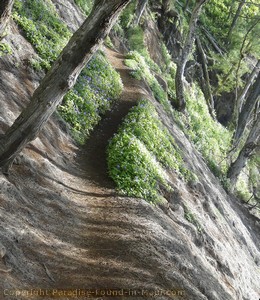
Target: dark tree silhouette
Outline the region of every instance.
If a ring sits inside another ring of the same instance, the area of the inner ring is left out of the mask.
[[[231,165],[227,173],[229,180],[230,178],[231,186],[232,191],[235,187],[238,177],[242,170],[246,165],[247,161],[254,152],[258,145],[260,136],[260,115],[258,112],[258,115],[251,129],[247,139],[244,145],[237,158]]]
[[[243,107],[242,108],[241,112],[239,115],[236,129],[234,135],[233,140],[233,144],[235,148],[238,145],[239,141],[243,134],[252,117],[252,113],[256,105],[259,100],[260,94],[260,73],[258,73],[258,75]]]

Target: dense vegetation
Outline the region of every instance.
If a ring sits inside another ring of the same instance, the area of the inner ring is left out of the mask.
[[[18,0],[15,2],[13,16],[14,20],[20,25],[29,41],[35,48],[39,56],[40,57],[31,61],[32,65],[37,69],[43,68],[45,69],[49,69],[51,64],[57,57],[67,42],[71,35],[71,33],[67,27],[59,18],[54,5],[51,1],[37,1],[35,0],[22,2]]]
[[[234,102],[229,105],[234,105],[233,114],[229,116],[228,128],[223,127],[217,120],[212,118],[206,101],[202,83],[194,77],[193,82],[185,92],[187,101],[186,114],[182,114],[172,110],[169,104],[169,99],[174,105],[175,97],[175,87],[174,78],[176,74],[176,67],[171,57],[170,38],[165,35],[164,40],[168,46],[168,51],[161,40],[164,60],[160,69],[149,61],[150,57],[144,43],[145,17],[137,27],[130,26],[136,9],[132,2],[122,15],[116,29],[127,41],[131,51],[127,56],[126,64],[134,70],[133,75],[137,78],[146,80],[158,101],[163,104],[167,113],[173,114],[174,119],[189,136],[205,158],[210,168],[220,179],[226,189],[234,189],[230,184],[227,174],[231,158],[233,162],[238,156],[245,140],[246,134],[241,141],[240,146],[232,149],[232,137],[234,128],[236,124],[236,103],[239,94],[246,83],[245,79],[252,70],[252,57],[255,63],[259,57],[259,44],[257,40],[259,33],[259,5],[252,3],[245,4],[236,21],[235,18],[241,3],[233,1],[231,6],[229,1],[216,1],[208,1],[201,16],[199,29],[203,47],[208,59],[208,69],[211,85],[210,89],[216,100],[226,93],[232,93]],[[238,195],[247,200],[254,198],[255,202],[260,200],[254,191],[258,190],[256,177],[259,176],[259,165],[258,160],[252,158],[250,162],[240,175],[236,186]],[[173,1],[161,1],[166,2],[179,14],[179,28],[175,27],[174,32],[180,30],[184,37],[188,27],[188,21],[194,1],[184,1],[178,4]],[[168,89],[166,93],[155,78],[155,73],[160,74],[168,84]],[[147,11],[146,17],[154,18],[153,9],[158,13],[158,4],[151,2],[151,11]],[[198,54],[194,46],[191,59],[196,60]],[[183,7],[188,3],[189,7],[184,11]],[[168,26],[173,26],[170,19]],[[167,32],[166,25],[163,31]]]
[[[189,21],[196,1],[179,1],[164,0],[147,2],[139,23],[135,24],[138,13],[138,1],[131,1],[119,18],[107,43],[113,48],[113,38],[118,38],[128,50],[125,63],[132,71],[132,76],[147,83],[151,90],[155,99],[160,103],[168,116],[181,127],[204,157],[209,167],[221,181],[227,190],[232,189],[228,175],[233,164],[241,153],[251,129],[259,117],[259,101],[247,122],[246,129],[236,144],[232,138],[238,126],[238,117],[247,100],[239,97],[250,78],[250,74],[260,57],[259,32],[260,23],[258,2],[232,1],[207,1],[201,13],[195,36],[196,41],[189,56],[189,65],[186,76],[189,81],[184,84],[186,104],[185,113],[175,110],[178,103],[176,96],[176,71],[179,63],[178,52],[182,53],[186,38],[189,34]],[[167,172],[171,170],[187,181],[194,180],[194,176],[183,163],[181,151],[161,121],[155,107],[148,100],[144,100],[131,110],[107,149],[109,173],[118,186],[119,190],[125,194],[144,198],[151,202],[156,202],[160,197],[160,188],[170,189],[167,179]],[[78,141],[83,142],[90,132],[98,123],[105,112],[112,108],[113,101],[119,97],[123,87],[119,74],[111,66],[102,52],[98,52],[83,70],[74,87],[65,97],[58,111],[70,125],[73,132]],[[72,35],[69,29],[60,19],[51,0],[37,0],[25,1],[15,0],[13,18],[35,49],[38,55],[29,62],[36,71],[48,70]],[[246,159],[247,163],[236,184],[237,194],[245,200],[251,200],[253,205],[259,203],[257,179],[259,175],[259,158],[254,155],[258,150],[258,144]],[[155,62],[147,47],[146,32],[147,20],[153,21],[161,32],[161,39],[157,41],[161,48],[160,64]],[[219,107],[227,104],[223,100],[228,95],[233,100],[228,103],[231,108],[226,117],[227,121],[225,127],[218,121],[221,120]],[[93,4],[91,0],[76,0],[77,4],[87,16],[90,12]],[[0,56],[12,54],[10,46],[5,43],[0,43]],[[250,84],[252,89],[254,78]],[[190,76],[188,69],[192,71]]]
[[[120,77],[108,62],[103,54],[99,51],[82,72],[75,86],[65,97],[62,104],[58,109],[64,119],[71,125],[72,132],[77,140],[83,143],[85,138],[99,121],[104,113],[111,108],[112,102],[120,95],[122,88],[122,83]],[[56,59],[60,52],[67,42],[72,33],[71,33],[66,25],[59,18],[55,8],[51,1],[39,1],[34,0],[25,2],[15,1],[13,17],[21,27],[28,39],[35,48],[39,56],[31,61],[32,66],[37,70],[45,69],[49,69],[52,62]],[[91,8],[91,2],[86,2],[82,8],[88,13]],[[78,2],[83,5],[84,2]]]
[[[103,113],[110,109],[113,102],[120,94],[122,90],[122,84],[120,76],[118,74],[108,62],[102,53],[98,53],[95,56],[82,72],[73,90],[70,91],[65,97],[62,104],[59,109],[60,112],[64,119],[71,124],[74,133],[79,141],[84,141],[83,138],[88,135],[91,130],[97,125]]]
[[[129,112],[117,134],[111,141],[108,150],[108,164],[110,175],[116,183],[120,191],[127,195],[143,198],[149,201],[154,202],[160,198],[158,192],[160,185],[165,187],[168,190],[172,190],[168,184],[167,174],[164,169],[172,169],[186,181],[192,180],[194,176],[185,166],[181,155],[181,151],[164,125],[160,122],[158,114],[152,104],[148,100],[143,100]]]

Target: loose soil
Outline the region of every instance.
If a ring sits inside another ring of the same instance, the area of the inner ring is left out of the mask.
[[[139,100],[147,96],[147,92],[141,82],[132,77],[130,73],[131,71],[124,63],[124,55],[121,54],[113,50],[107,48],[104,50],[109,61],[120,74],[124,87],[123,91],[113,107],[113,109],[106,114],[99,124],[91,134],[83,150],[79,156],[78,162],[81,168],[85,170],[85,175],[91,180],[97,183],[98,185],[111,188],[114,187],[113,181],[109,180],[106,159],[106,151],[109,141],[117,131],[118,128],[129,111]]]

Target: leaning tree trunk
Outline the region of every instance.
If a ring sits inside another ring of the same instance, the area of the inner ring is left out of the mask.
[[[239,114],[242,108],[244,100],[247,94],[249,89],[253,83],[255,78],[259,72],[260,70],[260,60],[258,60],[258,62],[256,66],[253,69],[249,76],[245,85],[238,98],[237,102],[237,106],[238,114]]]
[[[188,31],[180,57],[177,63],[177,67],[175,80],[176,90],[176,108],[180,111],[184,111],[186,106],[186,103],[184,93],[184,87],[183,83],[184,79],[184,72],[188,57],[191,52],[195,37],[195,33],[197,21],[202,7],[204,3],[205,3],[209,0],[199,0],[196,5],[192,12]]]
[[[137,26],[138,25],[143,14],[145,10],[146,6],[148,2],[148,0],[138,0],[137,6],[136,9],[135,16],[133,22],[133,26]]]
[[[250,92],[238,118],[237,126],[234,134],[233,141],[233,148],[237,147],[239,140],[242,136],[244,132],[246,127],[250,120],[252,115],[252,113],[260,95],[260,72],[259,72],[257,77],[252,88],[251,92]]]
[[[116,19],[120,12],[130,0],[96,0],[91,13],[79,29],[72,37],[39,86],[34,93],[30,103],[22,112],[11,127],[7,131],[4,135],[0,137],[0,167],[5,172],[7,172],[15,157],[26,145],[26,144],[34,139],[52,114],[67,92],[73,87],[78,76],[83,68],[97,50],[100,45],[108,34]]]
[[[14,1],[15,0],[1,0],[0,5],[0,39],[4,33],[5,30],[7,25],[8,24],[12,9]]]
[[[199,37],[197,35],[196,41],[197,47],[201,61],[202,65],[203,75],[205,82],[204,94],[205,98],[208,108],[209,112],[213,119],[215,119],[214,107],[214,103],[213,96],[211,90],[210,80],[207,65],[207,61],[206,56],[204,51]]]
[[[256,76],[259,71],[260,65],[260,60],[258,60],[258,62],[251,73],[243,90],[241,94],[237,97],[238,84],[238,80],[239,76],[238,74],[240,69],[243,58],[245,57],[244,50],[246,43],[247,38],[250,33],[257,25],[259,21],[258,18],[250,27],[247,31],[243,39],[243,41],[240,50],[240,57],[236,72],[236,84],[235,95],[236,95],[235,99],[234,112],[233,110],[232,123],[233,123],[237,126],[238,117],[243,105],[244,99],[250,87],[253,83]]]
[[[258,144],[259,140],[260,130],[260,114],[258,114],[257,118],[252,127],[249,134],[247,139],[235,162],[232,163],[228,171],[227,175],[230,180],[232,190],[234,189],[239,175],[241,171],[245,166],[248,159],[256,148]]]

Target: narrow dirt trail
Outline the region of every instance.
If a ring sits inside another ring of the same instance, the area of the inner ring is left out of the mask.
[[[113,188],[114,186],[112,180],[109,179],[107,171],[106,155],[106,151],[109,140],[116,132],[123,119],[127,114],[129,112],[130,108],[137,104],[138,100],[147,95],[146,90],[142,87],[141,82],[131,76],[130,71],[131,71],[124,63],[124,55],[107,48],[104,50],[109,61],[119,73],[121,77],[124,86],[123,91],[119,98],[116,102],[112,110],[107,113],[96,128],[91,134],[84,147],[82,152],[78,156],[78,163],[88,179],[102,187]]]
[[[185,136],[161,109],[160,117],[167,125],[169,130],[185,151],[186,159],[194,170],[199,172],[205,191],[191,190],[177,177],[174,182],[177,192],[169,200],[170,209],[162,208],[148,203],[141,199],[117,196],[107,175],[105,150],[109,139],[116,132],[124,117],[140,98],[149,96],[140,82],[132,78],[130,74],[131,70],[124,66],[124,56],[111,50],[106,50],[107,57],[121,75],[124,85],[124,91],[114,108],[93,132],[84,149],[80,153],[72,140],[57,118],[51,118],[38,137],[24,151],[8,177],[0,173],[0,266],[0,300],[3,291],[13,291],[38,288],[50,290],[54,289],[125,289],[125,297],[117,297],[136,300],[155,299],[154,295],[147,297],[146,291],[170,291],[180,288],[185,292],[183,296],[159,296],[158,299],[197,300],[213,299],[217,300],[258,299],[259,291],[259,265],[255,265],[259,257],[259,245],[257,231],[253,231],[256,221],[241,220],[240,210],[235,211],[235,202],[230,200]],[[19,50],[14,57],[0,58],[0,134],[12,123],[22,109],[29,101],[31,94],[39,82],[39,78],[24,65],[19,63],[30,58],[33,50],[16,30],[10,38],[15,38]],[[193,224],[187,221],[179,203],[183,203],[191,210],[199,221],[205,233],[198,232]],[[3,298],[7,300],[26,300],[28,296],[18,297],[10,295]],[[116,297],[102,297],[99,293],[95,299],[103,299],[112,300]],[[36,295],[29,298],[33,300],[40,299]],[[63,296],[59,299],[66,300],[72,297]],[[75,164],[75,152],[77,152],[77,164]],[[54,298],[47,296],[43,299],[50,300]],[[31,49],[26,55],[24,49]]]

